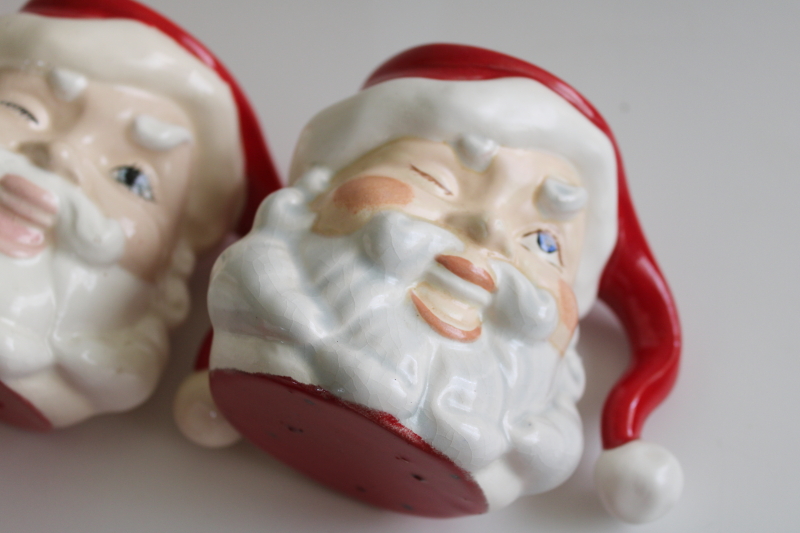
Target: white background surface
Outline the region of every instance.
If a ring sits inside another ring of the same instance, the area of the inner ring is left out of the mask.
[[[627,360],[625,340],[608,313],[594,311],[583,324],[581,345],[590,383],[580,406],[586,420],[587,456],[572,479],[550,494],[521,500],[504,511],[478,517],[443,521],[415,518],[369,508],[319,487],[245,443],[220,452],[198,449],[182,439],[170,419],[171,396],[190,366],[206,324],[202,275],[195,279],[196,305],[189,323],[173,334],[174,357],[154,398],[132,413],[97,418],[72,429],[41,435],[0,426],[0,533],[212,532],[292,531],[416,533],[435,532],[795,532],[800,524],[800,402],[798,342],[800,250],[800,164],[800,60],[800,2],[594,2],[496,1],[310,2],[150,0],[150,4],[194,33],[226,63],[248,92],[260,116],[280,168],[285,173],[298,132],[314,112],[354,92],[372,69],[399,50],[430,41],[460,42],[492,48],[538,64],[571,83],[600,109],[616,134],[626,162],[632,194],[650,243],[675,292],[685,330],[683,371],[671,397],[650,419],[643,436],[670,448],[682,462],[687,480],[682,502],[666,517],[648,526],[626,526],[606,516],[591,486],[591,465],[599,452],[598,415],[602,399]],[[0,13],[17,10],[20,0],[0,0]]]

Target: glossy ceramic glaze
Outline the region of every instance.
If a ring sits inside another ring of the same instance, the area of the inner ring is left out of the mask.
[[[508,262],[489,258],[485,264],[498,288],[492,293],[445,268],[436,258],[468,256],[469,246],[480,247],[444,228],[389,209],[380,209],[361,229],[342,237],[319,236],[308,230],[317,216],[304,205],[301,189],[287,188],[269,198],[256,218],[256,230],[224,253],[215,269],[209,300],[216,335],[211,359],[212,379],[214,369],[235,369],[251,373],[287,376],[299,382],[318,386],[347,401],[389,414],[478,479],[491,506],[502,505],[496,491],[485,486],[495,484],[507,488],[512,481],[520,492],[540,492],[564,480],[579,458],[581,437],[574,404],[582,389],[583,375],[575,354],[549,341],[560,322],[558,296],[535,284]],[[526,454],[530,461],[508,478],[505,471],[505,456]],[[457,311],[471,312],[477,324],[461,325]],[[538,268],[547,268],[557,288],[557,269],[543,259]],[[528,451],[525,440],[538,440],[540,445]],[[551,460],[542,462],[540,452],[547,448]]]
[[[464,247],[457,255],[439,254],[435,261],[446,270],[469,283],[459,289],[450,286],[442,274],[432,274],[431,279],[414,286],[411,296],[417,310],[438,333],[450,338],[476,340],[488,295],[473,295],[475,285],[490,293],[497,291],[490,264],[492,260],[507,261],[557,299],[560,332],[555,345],[563,353],[577,324],[577,309],[571,287],[576,275],[585,226],[583,206],[566,216],[558,203],[558,216],[545,215],[540,207],[544,198],[552,209],[554,202],[547,193],[554,181],[575,194],[583,191],[575,169],[564,160],[547,153],[495,147],[488,166],[481,173],[464,165],[465,154],[447,144],[419,139],[403,139],[385,145],[337,174],[329,188],[311,206],[317,214],[313,229],[316,233],[333,236],[350,233],[358,229],[378,211],[391,209],[433,222],[460,236]],[[554,240],[548,249],[539,244],[542,239]],[[466,295],[463,299],[454,298],[453,293]]]
[[[442,517],[482,512],[481,504],[460,506],[436,497],[423,509],[409,503],[415,491],[409,476],[448,492],[439,475],[455,466],[462,491],[477,483],[489,511],[509,504],[520,496],[551,489],[569,476],[581,455],[582,437],[575,404],[583,390],[583,369],[574,348],[577,322],[601,293],[633,329],[636,364],[658,368],[654,377],[632,376],[656,402],[669,389],[675,366],[640,351],[639,339],[647,339],[658,352],[677,357],[677,320],[658,322],[658,308],[675,309],[654,262],[633,296],[620,283],[651,259],[632,212],[613,135],[593,108],[564,83],[532,66],[491,52],[452,45],[432,45],[404,52],[378,69],[362,92],[319,113],[303,131],[293,161],[289,187],[272,195],[261,205],[251,233],[222,254],[213,271],[208,305],[215,331],[210,356],[210,388],[194,389],[199,402],[219,408],[234,428],[266,450],[318,480],[362,500],[403,512]],[[668,510],[681,490],[680,468],[669,453],[629,432],[610,446],[598,466],[599,491],[610,512],[627,521],[648,521]],[[396,470],[394,461],[409,444],[436,458],[427,472]],[[653,404],[630,401],[613,419],[638,411],[641,421]],[[359,437],[376,424],[382,429],[370,443]],[[380,489],[366,472],[379,472]],[[656,313],[640,306],[649,297]]]
[[[582,252],[588,209],[593,219],[606,218],[605,228],[591,228],[608,244],[616,230],[607,205],[599,209],[586,202],[586,189],[613,188],[614,153],[585,120],[579,126],[588,136],[564,142],[586,173],[564,157],[528,146],[543,133],[526,132],[515,139],[503,138],[513,149],[480,134],[492,131],[496,113],[475,119],[471,135],[438,140],[424,131],[379,146],[339,170],[312,167],[291,187],[274,194],[261,207],[251,234],[225,251],[215,267],[208,303],[216,333],[211,358],[211,388],[223,412],[251,439],[254,434],[227,399],[228,369],[263,376],[282,376],[332,392],[338,399],[385,413],[469,474],[479,484],[490,509],[502,507],[521,495],[540,492],[556,486],[572,472],[580,456],[582,439],[575,404],[583,389],[583,370],[572,346],[579,311],[572,291],[581,261],[605,262]],[[403,113],[408,93],[432,91],[443,116],[455,112],[443,99],[454,99],[467,110],[490,94],[534,94],[541,115],[566,116],[565,123],[581,118],[568,105],[544,92],[535,81],[514,79],[479,83],[446,84],[427,80],[400,80],[365,91],[365,104],[347,102],[320,114],[308,129],[311,135],[337,119],[348,106],[361,105],[368,109],[378,100],[383,114]],[[317,140],[304,137],[294,168]],[[256,437],[256,441],[274,453],[281,453]],[[386,93],[403,96],[387,102]]]
[[[261,137],[239,90],[213,56],[185,32],[150,9],[127,0],[34,0],[23,8],[24,13],[0,17],[0,272],[8,282],[0,293],[0,326],[3,338],[0,355],[0,419],[31,429],[62,427],[99,413],[129,409],[145,400],[154,389],[169,353],[168,332],[185,318],[190,303],[185,282],[193,269],[195,254],[215,245],[237,221],[245,186],[245,155],[260,154],[247,160],[247,167],[272,168]],[[245,150],[238,134],[249,126],[252,132]]]
[[[99,207],[102,213],[118,222],[129,244],[117,259],[122,267],[138,277],[152,282],[169,262],[171,252],[180,237],[182,209],[187,199],[193,156],[193,127],[187,114],[172,100],[144,90],[83,79],[85,87],[69,101],[60,98],[51,77],[42,72],[0,69],[0,104],[3,108],[3,127],[0,133],[0,144],[8,150],[22,155],[36,166],[59,176],[80,189],[88,202]],[[171,143],[159,142],[159,134],[168,128],[180,132],[181,138]],[[141,123],[160,124],[160,131],[143,131]],[[48,224],[34,223],[46,243]],[[84,207],[63,206],[64,210],[81,211]],[[6,198],[13,193],[5,186]],[[12,194],[18,200],[22,195]]]

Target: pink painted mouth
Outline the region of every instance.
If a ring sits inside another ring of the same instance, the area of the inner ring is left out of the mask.
[[[447,338],[461,342],[473,342],[481,335],[481,324],[470,330],[465,330],[452,325],[435,315],[431,309],[422,301],[412,289],[411,294],[411,298],[417,310],[421,317],[434,331]]]
[[[478,286],[489,292],[493,292],[497,289],[495,283],[488,271],[482,268],[477,266],[467,259],[462,257],[449,255],[440,255],[436,257],[436,261],[445,268],[457,276]]]
[[[55,195],[24,178],[14,174],[7,174],[0,178],[0,252],[12,257],[21,258],[34,257],[46,247],[46,232],[54,226],[58,209],[58,200]]]
[[[432,288],[426,283],[422,283],[409,293],[419,315],[434,331],[447,338],[461,342],[473,342],[481,335],[482,327],[478,309],[472,304],[467,303],[455,298],[446,290]],[[487,270],[477,266],[467,259],[459,256],[449,255],[438,255],[436,260],[440,265],[456,276],[491,293],[496,290],[495,282]]]

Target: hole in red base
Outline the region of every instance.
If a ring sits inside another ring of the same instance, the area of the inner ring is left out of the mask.
[[[401,424],[392,415],[343,401],[321,388],[296,382],[290,378],[228,370],[213,370],[211,374],[211,388],[217,405],[232,424],[247,438],[277,458],[322,483],[367,503],[396,511],[431,517],[451,517],[483,513],[487,511],[487,502],[480,488],[470,475]]]

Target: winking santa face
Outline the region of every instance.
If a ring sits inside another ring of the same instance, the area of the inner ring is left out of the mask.
[[[247,436],[296,467],[315,475],[255,435],[228,401],[234,385],[224,383],[238,372],[253,376],[280,376],[327,390],[344,402],[388,414],[459,468],[479,486],[484,508],[500,508],[523,494],[541,492],[559,484],[575,469],[582,447],[580,422],[574,405],[583,389],[583,372],[573,344],[580,302],[590,306],[599,276],[595,266],[604,262],[614,241],[614,158],[610,143],[583,118],[577,133],[565,141],[561,128],[575,126],[577,111],[533,81],[520,79],[467,82],[403,79],[382,83],[316,116],[301,138],[293,166],[294,186],[274,194],[263,204],[250,235],[225,252],[215,267],[208,302],[215,333],[211,358],[211,388],[220,407]],[[546,117],[518,135],[495,120],[508,94],[527,100],[531,114]],[[438,512],[371,494],[381,491],[366,481],[345,486],[322,479],[356,497],[402,511],[433,515]],[[406,116],[411,106],[437,110],[404,125],[375,115]],[[332,142],[317,135],[338,122],[346,122]],[[456,114],[463,122],[443,133],[441,124]],[[594,203],[595,197],[605,198],[611,205]],[[388,141],[380,144],[384,122]],[[577,299],[571,287],[583,290]],[[592,246],[582,245],[589,234]]]
[[[235,220],[243,192],[242,152],[238,134],[237,110],[229,87],[220,77],[161,31],[134,20],[61,18],[23,13],[0,17],[0,261],[0,271],[7,289],[0,292],[0,420],[31,429],[44,430],[73,424],[95,414],[127,410],[143,402],[155,388],[169,352],[168,331],[185,319],[189,304],[186,281],[193,268],[195,254],[215,244]],[[82,9],[80,5],[55,4],[52,9]]]
[[[53,426],[69,425],[98,412],[123,410],[141,403],[154,389],[168,352],[167,328],[180,322],[189,308],[184,279],[192,270],[193,251],[178,233],[190,176],[192,134],[189,118],[174,102],[147,91],[91,81],[76,73],[51,68],[49,74],[13,69],[0,70],[0,222],[0,249],[4,253],[0,269],[15,290],[0,294],[4,345],[0,352],[0,374],[5,385],[24,398]],[[174,137],[157,147],[160,134]],[[69,100],[63,93],[74,90]]]
[[[312,230],[328,236],[348,234],[358,229],[378,211],[389,209],[401,211],[417,218],[430,221],[458,235],[465,248],[459,255],[440,255],[436,261],[452,273],[490,293],[496,292],[495,275],[491,274],[490,260],[506,261],[558,300],[559,332],[551,340],[560,352],[564,352],[577,324],[577,309],[571,285],[575,277],[582,243],[586,194],[572,165],[558,156],[542,152],[498,147],[488,139],[481,143],[474,136],[451,146],[446,143],[415,139],[398,140],[375,150],[337,175],[330,189],[314,202],[312,209],[319,214]],[[411,298],[420,315],[440,336],[463,342],[473,341],[481,335],[481,311],[479,306],[461,300],[427,282],[420,282],[412,291]],[[477,158],[485,159],[487,168],[482,171],[471,168],[464,163]]]

